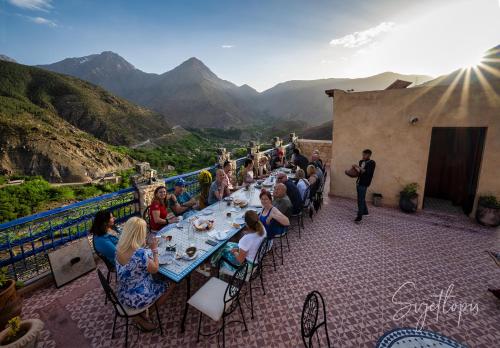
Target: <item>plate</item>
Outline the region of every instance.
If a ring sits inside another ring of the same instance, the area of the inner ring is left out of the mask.
[[[206,209],[201,212],[202,215],[207,215],[205,216],[213,214],[213,211],[210,209]]]
[[[214,238],[218,240],[219,241],[223,241],[227,239],[228,237],[228,231],[223,231],[225,232],[219,232],[214,235]]]
[[[190,261],[196,259],[198,256],[198,252],[200,251],[196,251],[194,255],[191,257],[190,257],[186,254],[184,252],[181,258],[185,260]]]
[[[241,218],[237,218],[233,221],[236,223],[240,225],[245,224],[245,222],[244,218],[240,217]]]

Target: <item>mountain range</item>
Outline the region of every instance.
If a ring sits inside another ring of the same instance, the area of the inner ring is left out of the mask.
[[[21,173],[31,175],[42,175],[50,181],[83,181],[100,176],[108,172],[132,166],[132,160],[108,145],[131,145],[152,137],[158,137],[171,132],[171,128],[161,115],[117,97],[103,89],[80,79],[37,68],[0,60],[0,174]]]
[[[422,84],[432,77],[421,75],[405,75],[388,72],[365,78],[355,79],[327,79],[304,81],[290,81],[282,83],[260,93],[248,85],[238,86],[231,82],[221,79],[197,58],[190,58],[175,68],[162,74],[146,73],[136,68],[119,55],[113,52],[106,51],[101,53],[77,58],[68,58],[52,64],[37,67],[80,78],[100,86],[126,99],[149,108],[160,113],[173,124],[179,124],[183,126],[200,128],[211,127],[218,128],[241,127],[258,122],[274,123],[279,120],[296,121],[303,121],[312,126],[316,126],[332,119],[330,100],[323,94],[324,90],[333,88],[352,89],[357,91],[383,89],[399,78]]]

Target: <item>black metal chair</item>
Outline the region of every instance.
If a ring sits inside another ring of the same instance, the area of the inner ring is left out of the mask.
[[[316,193],[316,197],[315,198],[318,204],[318,208],[321,209],[323,204],[323,196],[324,188],[327,176],[327,172],[325,171],[320,186],[319,184],[319,188]]]
[[[197,343],[200,336],[210,336],[217,335],[218,345],[220,340],[220,333],[222,333],[223,341],[223,347],[225,347],[225,326],[231,323],[243,323],[246,331],[248,330],[239,297],[241,289],[246,281],[248,267],[248,263],[243,263],[237,270],[231,278],[230,282],[228,283],[216,277],[212,277],[188,300],[188,304],[197,309],[200,313],[198,325]],[[201,332],[201,322],[203,314],[218,322],[222,319],[222,324],[221,328],[211,333],[206,334]],[[226,318],[232,314],[238,308],[243,321],[234,321],[226,322]]]
[[[150,207],[148,206],[143,213],[143,219],[146,221],[147,225],[148,233],[152,232],[151,231],[150,218]]]
[[[320,342],[319,329],[324,326],[327,344],[328,347],[332,347],[331,346],[328,334],[327,325],[326,309],[324,300],[321,294],[317,291],[311,291],[306,298],[303,307],[301,319],[301,333],[304,345],[307,348],[313,347],[314,336],[319,346],[321,346]],[[319,321],[320,312],[321,308],[323,319]]]
[[[113,305],[115,310],[115,314],[113,324],[112,333],[112,337],[114,340],[115,336],[116,323],[117,317],[125,318],[126,321],[125,326],[126,330],[125,345],[126,348],[128,345],[128,335],[129,319],[138,316],[147,310],[150,306],[144,308],[136,309],[130,308],[120,303],[120,302],[104,276],[98,268],[97,272],[102,286],[106,294],[106,297],[109,298]],[[159,313],[158,308],[155,301],[154,305],[156,313],[158,324],[160,331],[161,335],[163,335],[163,331]]]
[[[115,282],[116,280],[116,276],[117,276],[116,272],[116,268],[115,264],[110,262],[105,256],[98,252],[96,248],[95,249],[95,244],[94,235],[92,238],[92,243],[94,251],[97,255],[103,262],[106,266],[107,270],[106,280],[109,285],[111,278],[111,273],[115,273]],[[106,306],[108,300],[108,296],[106,296],[105,299],[105,304]]]
[[[287,239],[286,240],[288,251],[290,251],[290,249],[288,237],[288,226],[286,226],[283,233],[274,235],[271,239],[271,241],[278,240],[279,240],[280,248],[281,265],[285,264],[284,263],[283,244],[283,239]],[[274,270],[276,270],[275,255],[275,251],[274,242],[272,246],[268,251],[271,253],[272,257]]]
[[[301,207],[300,211],[296,214],[292,214],[291,217],[291,221],[296,220],[299,236],[299,240],[301,237],[301,231],[304,227],[304,211],[306,211],[310,205],[310,188],[309,185],[306,189],[302,198]]]
[[[250,295],[251,309],[251,319],[255,318],[254,317],[253,296],[252,290],[256,287],[253,286],[253,282],[260,278],[260,286],[256,286],[261,288],[264,296],[266,294],[265,291],[263,275],[264,271],[263,263],[266,255],[269,244],[269,240],[266,238],[264,238],[261,243],[256,254],[254,259],[252,263],[250,272],[247,274],[246,281],[248,283],[248,287]],[[222,262],[226,262],[232,266],[238,269],[238,266],[233,264],[228,260],[222,257],[219,262],[219,274],[221,273],[226,275],[233,276],[235,272],[232,272],[224,268],[221,269]]]

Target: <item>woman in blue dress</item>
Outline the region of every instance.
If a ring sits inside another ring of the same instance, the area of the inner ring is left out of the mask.
[[[147,232],[147,226],[146,221],[138,217],[132,217],[125,224],[117,246],[116,259],[116,267],[118,279],[117,294],[119,299],[122,304],[134,309],[147,308],[156,302],[159,306],[164,303],[174,287],[168,287],[166,282],[155,280],[152,275],[158,272],[159,268],[158,251],[158,242],[156,238],[152,239],[150,249],[145,248]],[[156,327],[145,317],[137,318],[138,323],[147,331],[154,329]]]

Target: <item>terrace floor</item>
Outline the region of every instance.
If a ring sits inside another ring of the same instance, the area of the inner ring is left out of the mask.
[[[300,319],[303,302],[309,290],[320,290],[327,304],[328,326],[333,347],[373,347],[378,338],[386,331],[395,327],[416,327],[423,312],[423,303],[438,302],[439,292],[452,288],[443,311],[442,301],[437,321],[436,310],[427,312],[424,329],[437,331],[471,347],[498,347],[500,340],[500,301],[485,289],[500,286],[500,271],[484,250],[500,248],[500,230],[482,228],[462,215],[446,215],[424,212],[408,216],[394,209],[370,207],[370,215],[359,226],[353,223],[355,204],[352,200],[337,198],[325,198],[325,205],[312,222],[306,221],[306,231],[299,240],[297,233],[291,233],[291,251],[285,254],[285,266],[265,270],[266,296],[259,295],[255,302],[256,315],[254,320],[250,320],[250,311],[244,307],[249,330],[245,333],[239,325],[230,326],[226,333],[227,347],[301,347]],[[60,289],[53,287],[38,290],[24,298],[23,317],[40,317],[46,324],[39,347],[106,347],[123,345],[124,330],[118,330],[116,339],[111,339],[113,312],[111,304],[104,305],[103,292],[94,271]],[[185,299],[185,283],[175,290],[173,298],[160,309],[165,333],[160,337],[159,332],[141,333],[136,346],[147,347],[175,346],[180,347],[216,347],[216,338],[203,338],[196,344],[197,312],[191,308],[188,314],[185,334],[180,334],[179,323]],[[395,300],[420,306],[420,312],[410,311],[402,320],[394,317],[405,305],[392,302],[393,295],[406,282],[414,282],[414,287],[407,284],[396,295]],[[450,309],[453,303],[477,304],[477,314],[463,313],[458,323],[459,313]],[[196,273],[191,286],[198,288],[206,278]],[[206,328],[214,327],[205,317]]]

